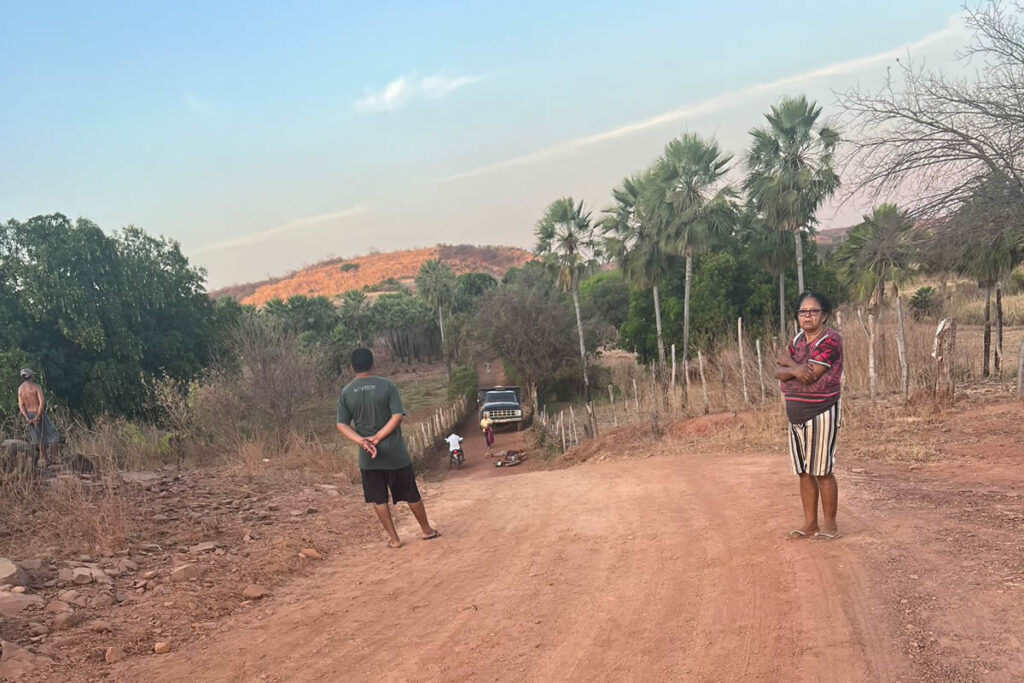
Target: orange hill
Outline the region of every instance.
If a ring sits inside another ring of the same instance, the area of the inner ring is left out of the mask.
[[[236,285],[211,292],[211,297],[231,296],[246,304],[262,305],[274,298],[286,299],[295,295],[336,297],[347,291],[371,287],[390,279],[411,286],[422,264],[430,259],[440,259],[451,267],[456,274],[475,272],[487,273],[499,279],[511,268],[521,266],[535,257],[530,252],[513,247],[491,246],[458,246],[439,245],[427,248],[374,254],[348,259],[335,259],[316,264],[281,278],[248,284]]]

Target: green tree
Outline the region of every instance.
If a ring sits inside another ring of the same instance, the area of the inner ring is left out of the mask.
[[[74,410],[90,416],[103,412],[138,413],[144,409],[147,393],[145,379],[165,375],[182,380],[190,379],[208,362],[217,348],[218,315],[204,289],[204,272],[190,265],[175,241],[152,237],[134,226],[108,236],[96,224],[84,219],[73,221],[58,213],[0,225],[0,314],[6,323],[0,327],[0,353],[15,353],[30,360],[45,377],[50,395]]]
[[[451,372],[450,361],[445,342],[445,333],[444,322],[445,314],[450,311],[455,302],[456,294],[456,278],[450,267],[438,259],[425,261],[416,277],[416,287],[419,294],[437,313],[441,339],[441,343],[446,369],[446,378],[450,380]]]
[[[770,228],[753,206],[748,203],[739,222],[738,237],[752,259],[761,269],[771,275],[778,283],[778,327],[780,340],[784,342],[787,336],[786,323],[786,277],[787,265],[793,252],[789,242],[794,238],[792,234]]]
[[[855,298],[873,303],[877,307],[883,304],[887,285],[893,285],[898,293],[898,286],[907,280],[912,273],[913,257],[912,231],[913,222],[909,215],[893,204],[886,203],[874,208],[872,213],[863,217],[863,221],[851,229],[844,240],[835,251],[834,258],[840,269],[840,276]]]
[[[362,346],[370,343],[372,334],[372,317],[370,311],[370,303],[365,293],[357,290],[350,290],[343,295],[340,310],[340,317],[343,324],[354,333],[358,345]]]
[[[652,292],[656,329],[659,370],[664,370],[666,359],[661,312],[659,287],[669,275],[671,264],[670,251],[665,238],[665,223],[650,216],[650,209],[658,197],[658,190],[655,186],[655,176],[652,170],[626,177],[620,186],[612,190],[614,205],[604,210],[606,216],[599,225],[606,237],[605,244],[606,253],[617,261],[622,272],[633,286],[643,288],[651,287]]]
[[[1024,259],[1024,225],[1019,218],[1024,207],[1024,193],[1016,182],[997,174],[991,174],[976,188],[973,196],[936,230],[930,248],[940,250],[947,265],[960,274],[972,277],[986,291],[985,322],[983,340],[983,377],[990,376],[990,358],[992,350],[992,294],[996,293],[996,333],[995,360],[996,372],[1000,369],[1002,353],[1002,325],[1001,284]]]
[[[839,139],[839,132],[830,126],[817,123],[822,109],[802,95],[798,97],[785,97],[766,114],[767,125],[753,129],[750,134],[753,140],[746,158],[748,174],[744,182],[744,189],[758,211],[773,229],[800,236],[811,227],[815,214],[825,200],[832,196],[839,187],[840,180],[835,168],[835,149]],[[798,288],[805,292],[803,240],[795,239]]]
[[[611,271],[596,274],[582,281],[580,285],[581,308],[583,317],[601,324],[607,325],[617,330],[625,321],[628,315],[630,296],[630,289],[621,271]]]
[[[835,250],[834,259],[840,268],[840,275],[853,295],[861,300],[874,301],[876,306],[882,306],[887,283],[894,287],[898,318],[897,332],[901,370],[901,390],[904,400],[909,399],[909,363],[902,298],[899,286],[911,277],[913,264],[911,243],[913,222],[909,215],[893,204],[882,204],[865,216],[863,222],[852,228],[843,243]]]
[[[538,391],[571,361],[575,353],[571,319],[564,295],[553,289],[544,280],[528,281],[522,279],[511,284],[490,290],[484,295],[475,315],[473,325],[482,344],[495,351],[510,368],[521,378],[536,410]]]
[[[474,304],[484,293],[498,286],[497,280],[488,273],[465,273],[456,277],[455,311],[465,313],[470,311]]]
[[[730,233],[736,221],[735,190],[723,181],[732,157],[722,152],[714,140],[707,140],[693,134],[686,134],[669,142],[655,167],[656,182],[661,199],[654,210],[664,226],[663,233],[674,251],[685,258],[685,287],[683,305],[683,324],[682,347],[684,366],[689,354],[690,329],[689,310],[694,256],[707,250],[715,237]]]
[[[587,409],[592,435],[597,437],[598,431],[587,367],[587,358],[584,333],[580,308],[579,283],[583,275],[592,268],[600,254],[600,249],[590,217],[590,213],[585,211],[583,202],[575,203],[569,196],[551,202],[534,230],[537,237],[536,253],[542,256],[557,274],[556,281],[572,295],[575,311]]]

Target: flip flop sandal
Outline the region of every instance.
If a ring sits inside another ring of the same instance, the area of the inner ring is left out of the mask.
[[[435,529],[432,534],[422,537],[424,541],[425,540],[431,540],[440,537],[441,535],[439,531]]]
[[[838,532],[833,533],[817,532],[814,536],[812,540],[819,541],[830,541],[835,540],[841,537],[841,534]]]
[[[799,529],[795,529],[789,532],[788,537],[791,540],[800,540],[808,538],[809,534]]]

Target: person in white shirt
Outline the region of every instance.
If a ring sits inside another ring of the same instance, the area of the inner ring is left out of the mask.
[[[463,438],[454,433],[449,436],[445,438],[448,443],[450,452],[453,452],[460,449]]]

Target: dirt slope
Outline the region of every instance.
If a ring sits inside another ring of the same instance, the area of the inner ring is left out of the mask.
[[[407,546],[394,552],[377,543],[356,548],[314,577],[302,578],[256,610],[228,621],[217,635],[170,655],[126,662],[112,670],[116,681],[174,681],[475,680],[911,680],[882,617],[882,605],[858,552],[871,540],[855,508],[846,516],[847,541],[839,544],[783,541],[780,526],[793,517],[792,480],[775,456],[664,457],[598,463],[565,470],[528,472],[519,476],[455,479],[425,486],[430,514],[445,536],[435,541],[420,541],[408,517],[399,526]]]
[[[487,273],[499,279],[512,267],[520,266],[534,258],[532,254],[522,249],[500,246],[438,245],[433,247],[373,254],[349,259],[335,259],[313,265],[281,278],[255,283],[231,286],[211,293],[212,298],[228,295],[235,297],[243,303],[261,306],[273,298],[285,299],[294,295],[335,297],[347,291],[374,286],[391,278],[406,285],[411,285],[422,264],[430,259],[441,259],[458,274],[473,272]]]

